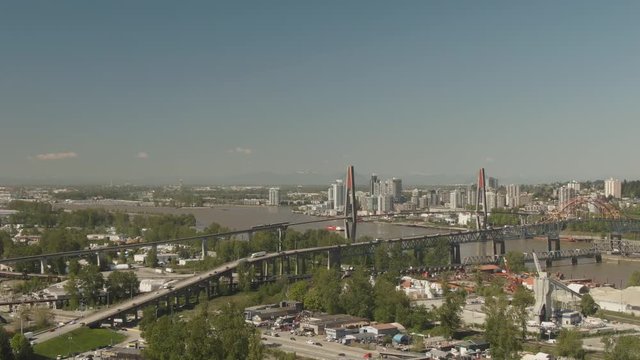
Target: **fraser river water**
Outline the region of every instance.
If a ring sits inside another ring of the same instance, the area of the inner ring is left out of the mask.
[[[193,214],[196,219],[196,227],[201,230],[213,222],[235,229],[244,229],[257,225],[284,222],[293,223],[319,219],[316,217],[294,213],[288,207],[232,206],[219,206],[208,208],[181,208],[125,206],[89,204],[76,205],[72,204],[63,204],[64,208],[73,209],[92,207],[101,207],[107,209],[131,213],[164,214]],[[598,264],[592,259],[579,259],[579,265],[572,266],[569,260],[555,263],[548,271],[564,273],[567,278],[589,278],[600,283],[612,283],[619,287],[624,286],[629,276],[633,271],[640,270],[640,261],[605,262]],[[381,239],[440,233],[445,234],[448,230],[404,226],[385,223],[368,223],[358,223],[358,236],[368,236]],[[507,251],[546,251],[546,240],[531,239],[507,240],[506,245]],[[301,225],[290,227],[299,231],[303,231],[307,229],[320,229],[330,225],[343,226],[341,221]],[[480,249],[480,244],[464,244],[461,249],[462,257],[477,255]],[[565,249],[590,247],[589,243],[573,242],[562,242],[561,247]]]

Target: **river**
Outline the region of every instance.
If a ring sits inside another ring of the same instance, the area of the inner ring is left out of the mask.
[[[196,227],[200,230],[214,222],[233,229],[243,229],[262,224],[285,222],[294,223],[320,219],[319,218],[302,214],[294,213],[288,207],[236,206],[221,206],[202,208],[181,208],[130,206],[90,204],[60,204],[66,209],[76,209],[92,207],[100,207],[111,210],[130,213],[155,214],[193,214],[196,219]],[[619,287],[624,286],[629,276],[633,271],[640,270],[640,262],[627,261],[595,263],[594,259],[579,259],[579,265],[572,266],[569,260],[555,263],[548,271],[553,272],[561,272],[568,278],[589,278],[600,283],[611,283]],[[364,222],[357,225],[358,236],[368,236],[382,239],[441,233],[446,233],[448,230],[404,226],[385,223]],[[534,239],[520,239],[506,241],[507,251],[546,251],[546,240]],[[300,232],[308,229],[320,229],[330,225],[339,226],[345,226],[339,221],[291,226]],[[481,244],[464,244],[461,248],[462,257],[477,255],[481,248]],[[589,247],[589,243],[575,242],[561,242],[561,248],[582,248]]]

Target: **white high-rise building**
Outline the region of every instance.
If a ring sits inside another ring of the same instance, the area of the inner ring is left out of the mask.
[[[575,192],[573,189],[566,186],[562,186],[558,191],[558,206],[559,208],[563,208],[569,201],[575,197]]]
[[[460,199],[459,190],[456,189],[456,190],[451,191],[449,195],[449,208],[454,210],[460,207]]]
[[[611,196],[614,198],[619,199],[622,197],[621,194],[621,186],[622,184],[620,180],[611,178],[606,180],[605,181],[605,196],[607,197]]]
[[[337,211],[343,210],[344,206],[345,198],[345,189],[344,185],[343,180],[339,179],[332,185],[333,191],[333,199],[334,209],[339,210]]]
[[[393,209],[393,197],[390,195],[379,195],[377,198],[377,212],[380,213],[388,213],[392,211]]]
[[[280,189],[278,188],[270,188],[269,190],[269,194],[268,205],[271,206],[279,206],[280,202]]]
[[[576,193],[580,192],[581,188],[581,184],[575,180],[573,180],[567,184],[567,187],[574,190]]]
[[[497,195],[495,192],[491,191],[486,191],[487,210],[490,211],[493,209],[497,208]]]
[[[511,184],[506,187],[507,192],[506,197],[506,202],[508,207],[513,208],[518,208],[520,205],[520,186],[515,184]]]

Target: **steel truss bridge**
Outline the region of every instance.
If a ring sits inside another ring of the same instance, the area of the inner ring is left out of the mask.
[[[222,295],[232,290],[236,283],[234,272],[254,270],[256,282],[265,282],[284,277],[294,279],[306,278],[313,267],[339,268],[343,258],[371,255],[381,246],[398,246],[403,250],[411,250],[429,248],[446,242],[450,249],[452,266],[462,266],[459,249],[460,244],[478,242],[493,242],[496,253],[493,257],[466,259],[467,263],[496,260],[496,255],[504,254],[506,241],[537,236],[547,236],[550,251],[538,254],[541,259],[554,261],[567,258],[594,257],[598,260],[599,249],[575,250],[560,250],[559,232],[566,228],[572,220],[551,223],[516,226],[492,229],[389,239],[283,251],[268,254],[255,258],[244,258],[227,263],[207,272],[179,281],[171,288],[141,295],[109,308],[101,310],[78,321],[78,324],[64,326],[55,330],[46,337],[59,336],[83,325],[97,326],[104,322],[111,322],[115,319],[133,315],[137,317],[140,310],[149,306],[170,309],[197,301],[203,293],[209,298]],[[607,222],[612,231],[623,232],[640,231],[640,221],[624,220],[602,220]],[[11,263],[57,257],[79,255],[77,251],[0,260],[0,263]],[[246,232],[246,230],[231,233],[203,235],[186,239],[176,239],[155,243],[176,243],[182,241],[220,237]],[[114,251],[134,247],[129,245],[81,252],[93,254],[100,251]],[[286,228],[287,224],[278,224],[271,226],[260,227],[260,230]],[[151,244],[134,244],[138,247]],[[525,259],[533,256],[528,254]]]
[[[554,222],[514,226],[508,226],[483,230],[450,232],[446,234],[422,235],[365,242],[353,242],[346,245],[336,245],[323,248],[300,249],[295,251],[301,254],[321,252],[330,252],[334,259],[351,256],[370,255],[374,253],[376,247],[382,244],[399,246],[403,250],[419,250],[433,247],[445,241],[450,247],[451,264],[461,264],[460,245],[468,243],[491,243],[493,247],[493,254],[498,255],[506,253],[505,241],[543,236],[548,237],[548,251],[556,251],[560,249],[559,233],[568,227],[572,223],[578,223],[586,221],[595,221],[606,224],[606,228],[610,229],[611,233],[640,232],[640,220],[622,219],[591,219],[589,220],[565,220]],[[252,234],[258,231],[269,231],[277,230],[280,238],[289,226],[340,220],[344,221],[345,217],[336,217],[297,223],[284,223],[261,225],[248,229],[212,234],[206,234],[189,237],[142,243],[128,244],[99,248],[34,255],[4,259],[0,259],[0,264],[11,264],[30,261],[41,261],[41,273],[45,271],[45,262],[50,259],[92,255],[97,257],[100,264],[100,254],[144,247],[155,247],[159,245],[200,241],[203,255],[206,251],[206,241],[212,239],[222,239],[241,234]],[[632,244],[627,244],[625,249],[635,249]],[[606,250],[606,245],[600,245],[604,251],[610,251],[614,249]]]
[[[574,265],[578,263],[578,258],[593,258],[597,262],[601,262],[602,260],[601,252],[595,248],[591,248],[587,249],[573,249],[559,250],[540,252],[535,252],[539,260],[544,260],[549,268],[554,260],[555,261],[570,259]],[[465,257],[462,262],[462,265],[467,266],[489,264],[496,264],[500,263],[502,259],[502,255],[488,255],[486,256],[475,256]],[[534,262],[534,258],[533,253],[524,253],[524,262]]]

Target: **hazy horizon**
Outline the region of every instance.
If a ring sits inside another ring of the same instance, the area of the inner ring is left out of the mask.
[[[485,1],[427,2],[339,1],[206,2],[180,3],[164,1],[109,2],[59,1],[24,1],[1,4],[0,109],[0,180],[52,183],[175,182],[200,183],[264,176],[266,180],[311,172],[324,179],[343,173],[349,163],[363,176],[374,172],[403,178],[428,179],[449,178],[472,182],[480,166],[490,175],[516,183],[615,178],[639,179],[640,169],[631,164],[640,125],[639,21],[640,3],[631,1],[541,1],[533,2]]]

